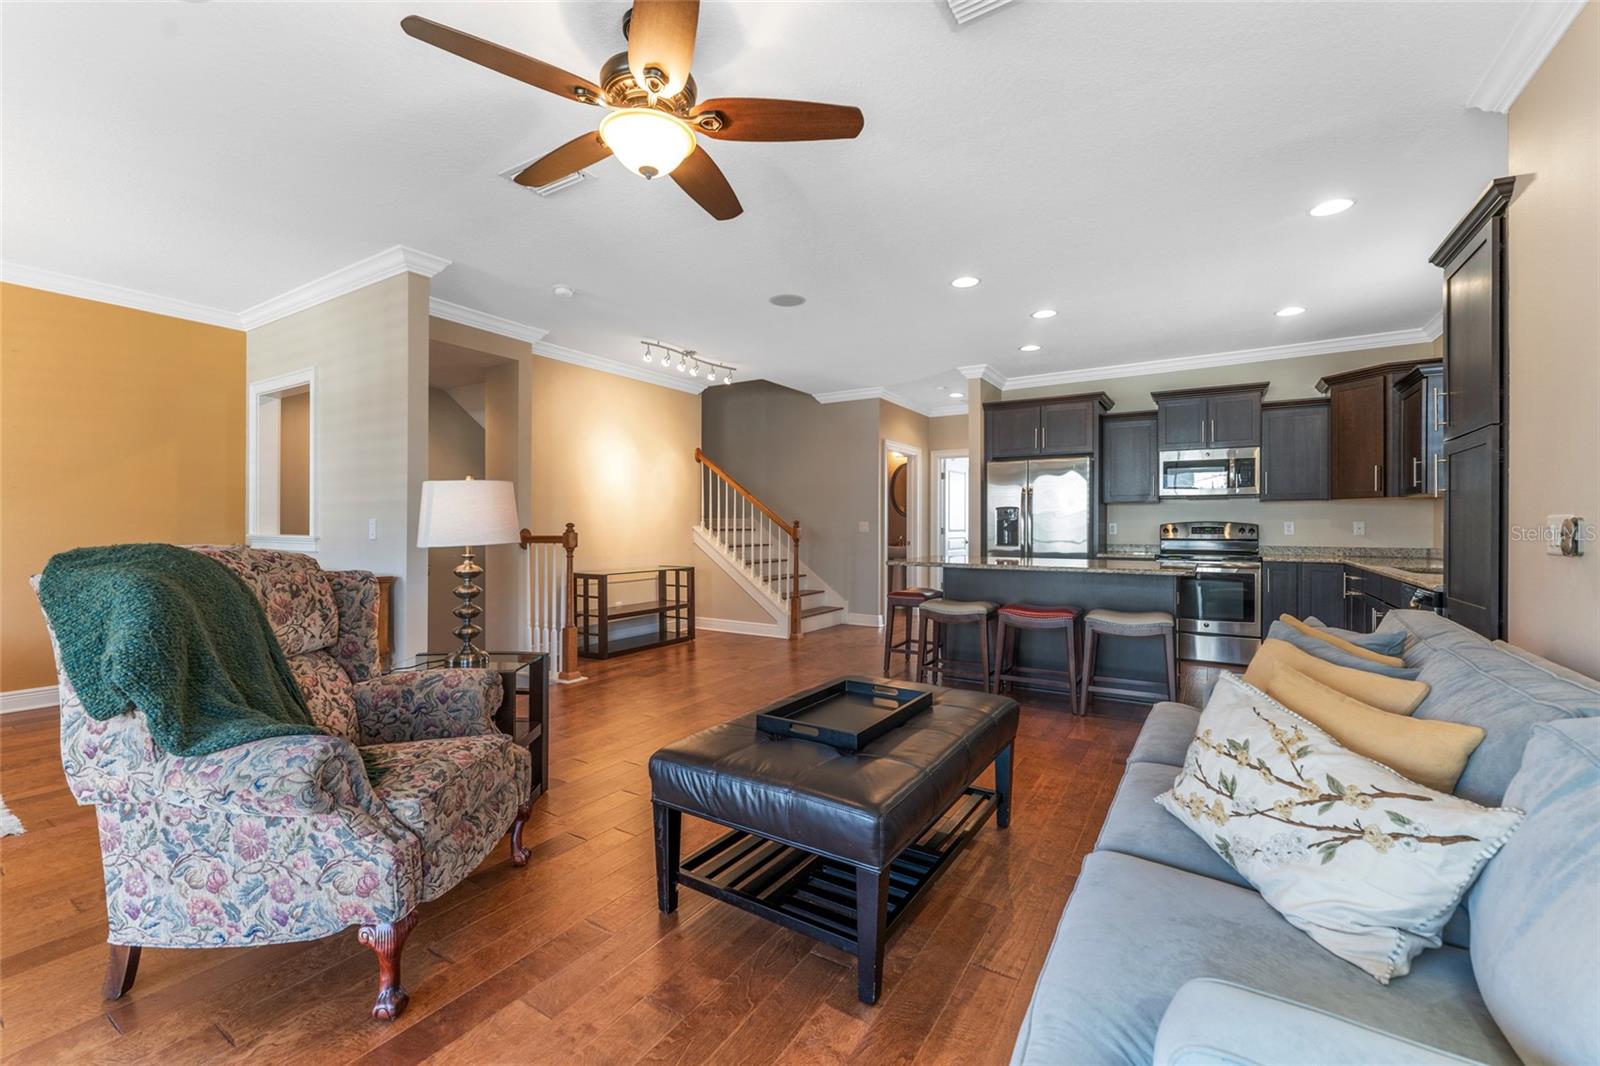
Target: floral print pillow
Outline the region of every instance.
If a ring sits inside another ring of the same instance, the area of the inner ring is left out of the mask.
[[[1427,947],[1439,947],[1441,930],[1480,871],[1516,829],[1524,814],[1511,808],[1489,808],[1413,783],[1391,769],[1345,749],[1324,732],[1234,675],[1223,674],[1201,716],[1196,736],[1171,790],[1155,798],[1250,881],[1272,907],[1329,951],[1367,971],[1381,983],[1409,972],[1411,960]]]

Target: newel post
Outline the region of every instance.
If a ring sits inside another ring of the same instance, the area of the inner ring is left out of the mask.
[[[578,681],[583,677],[577,668],[577,631],[575,621],[575,578],[574,555],[578,545],[578,536],[573,523],[567,523],[561,539],[565,552],[566,615],[562,632],[562,667],[557,679],[564,681]]]
[[[802,599],[799,594],[800,588],[800,550],[801,528],[800,522],[797,518],[792,524],[793,534],[793,546],[789,587],[790,633],[790,639],[799,639],[801,635],[801,607]]]

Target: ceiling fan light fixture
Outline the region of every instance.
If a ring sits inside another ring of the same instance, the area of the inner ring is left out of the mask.
[[[662,111],[651,108],[628,108],[611,112],[600,123],[599,136],[615,157],[631,171],[648,179],[669,174],[695,150],[696,144],[694,133],[686,123]]]

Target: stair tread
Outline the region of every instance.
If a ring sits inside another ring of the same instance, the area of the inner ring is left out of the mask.
[[[817,589],[801,589],[797,595],[802,599],[806,597],[823,595],[825,590]],[[781,597],[786,600],[790,598],[788,593],[784,592]]]
[[[832,612],[837,612],[843,609],[841,606],[834,606],[821,605],[813,607],[802,608],[801,613],[802,618],[811,617]]]

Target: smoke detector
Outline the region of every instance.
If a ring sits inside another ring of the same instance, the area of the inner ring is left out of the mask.
[[[552,288],[552,292],[554,296],[564,298],[571,298],[575,292],[573,288],[565,284],[557,283]]]

